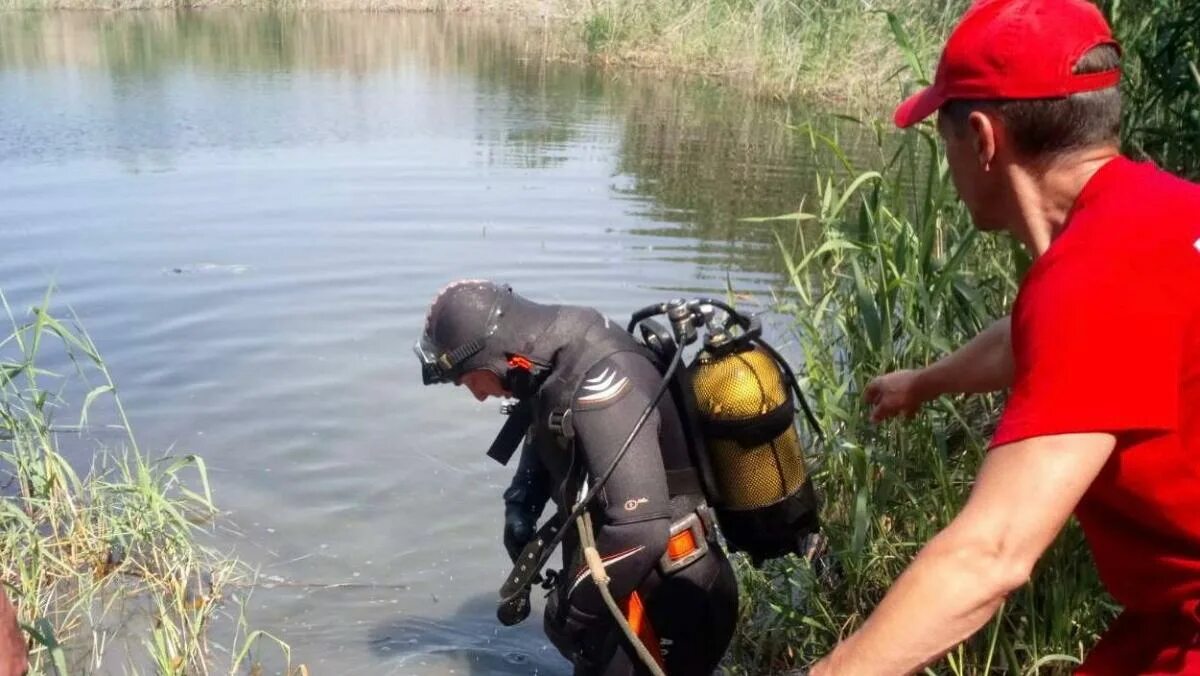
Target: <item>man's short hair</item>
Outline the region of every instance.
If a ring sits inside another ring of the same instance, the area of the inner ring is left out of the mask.
[[[1017,152],[1029,158],[1046,158],[1078,150],[1118,143],[1120,134],[1121,98],[1117,86],[1104,89],[1078,93],[1059,98],[1033,99],[985,100],[954,99],[941,106],[940,113],[956,134],[962,133],[972,112],[984,110],[996,115],[1010,132]],[[1073,69],[1077,75],[1108,71],[1120,67],[1120,53],[1114,45],[1100,45],[1084,54]]]

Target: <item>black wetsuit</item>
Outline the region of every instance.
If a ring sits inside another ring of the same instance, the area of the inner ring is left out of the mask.
[[[733,570],[707,524],[708,552],[685,567],[664,574],[662,562],[671,526],[705,508],[678,413],[668,392],[647,420],[591,507],[597,548],[611,577],[610,590],[621,601],[637,590],[661,645],[667,673],[673,676],[711,675],[727,648],[737,616],[737,588]],[[536,394],[533,428],[513,487],[520,488],[523,481],[531,497],[547,492],[536,483],[543,480],[560,511],[572,507],[582,483],[592,481],[608,467],[663,380],[647,351],[625,332],[593,311],[563,307],[557,322],[572,325],[575,338],[558,350],[554,371]],[[564,543],[564,569],[545,618],[548,632],[566,630],[576,645],[576,673],[614,675],[645,673],[640,661],[616,625],[581,559],[574,523],[566,526],[571,529]],[[571,439],[545,423],[569,407]]]

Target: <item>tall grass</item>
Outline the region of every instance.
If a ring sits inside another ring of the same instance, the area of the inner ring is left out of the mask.
[[[915,37],[923,55],[932,53],[949,24],[964,4],[963,0],[880,0],[872,3],[859,0],[822,0],[810,3],[793,0],[665,0],[653,2],[638,0],[596,0],[581,17],[584,42],[596,59],[645,66],[662,66],[741,81],[760,93],[780,97],[817,96],[854,105],[879,101],[879,83],[891,77],[903,64],[903,55],[887,36],[886,11],[914,18],[922,28]]]
[[[1125,85],[1123,91],[1126,104],[1124,122],[1127,152],[1153,159],[1165,168],[1193,179],[1200,179],[1200,4],[1189,0],[1151,0],[1147,2],[1130,2],[1126,0],[1105,0],[1101,3],[1109,15],[1118,38],[1124,46]]]
[[[250,652],[265,634],[246,633],[244,620],[233,622],[233,638],[226,647],[209,640],[209,629],[224,601],[238,602],[236,589],[251,577],[245,565],[198,543],[200,532],[217,516],[205,465],[198,456],[149,458],[138,446],[110,373],[87,332],[50,314],[48,301],[19,317],[0,293],[0,304],[13,328],[0,342],[0,471],[8,475],[0,501],[0,573],[31,641],[31,673],[71,674],[115,671],[117,663],[126,673],[207,674],[218,662],[233,673],[251,665]],[[119,443],[102,446],[86,434],[97,407],[104,405]],[[58,441],[66,434],[91,458],[72,463]],[[78,390],[83,402],[72,408],[63,395]],[[47,362],[62,364],[66,373],[49,372]]]

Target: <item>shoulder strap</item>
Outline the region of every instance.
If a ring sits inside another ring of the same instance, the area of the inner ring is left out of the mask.
[[[575,436],[570,424],[572,413],[572,405],[575,395],[581,386],[585,376],[596,364],[617,353],[628,351],[636,351],[639,346],[631,340],[626,340],[627,334],[611,334],[611,328],[604,324],[596,324],[587,331],[580,340],[587,346],[568,364],[564,364],[565,370],[546,390],[542,409],[548,417],[546,423],[549,428],[568,442]]]

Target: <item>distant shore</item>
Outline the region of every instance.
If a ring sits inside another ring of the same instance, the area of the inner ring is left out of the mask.
[[[282,11],[434,12],[486,16],[519,23],[542,43],[545,58],[588,62],[607,67],[626,67],[705,76],[735,86],[752,95],[778,99],[816,99],[843,108],[876,108],[899,97],[902,79],[895,76],[908,61],[890,30],[886,12],[902,17],[915,39],[910,47],[918,60],[930,58],[930,48],[941,35],[941,21],[959,1],[923,2],[916,0],[879,0],[865,10],[863,0],[836,0],[819,3],[801,3],[772,0],[744,3],[725,0],[663,0],[653,3],[635,0],[197,0],[0,0],[0,10],[88,10],[111,11],[159,9],[206,10],[225,8]]]

